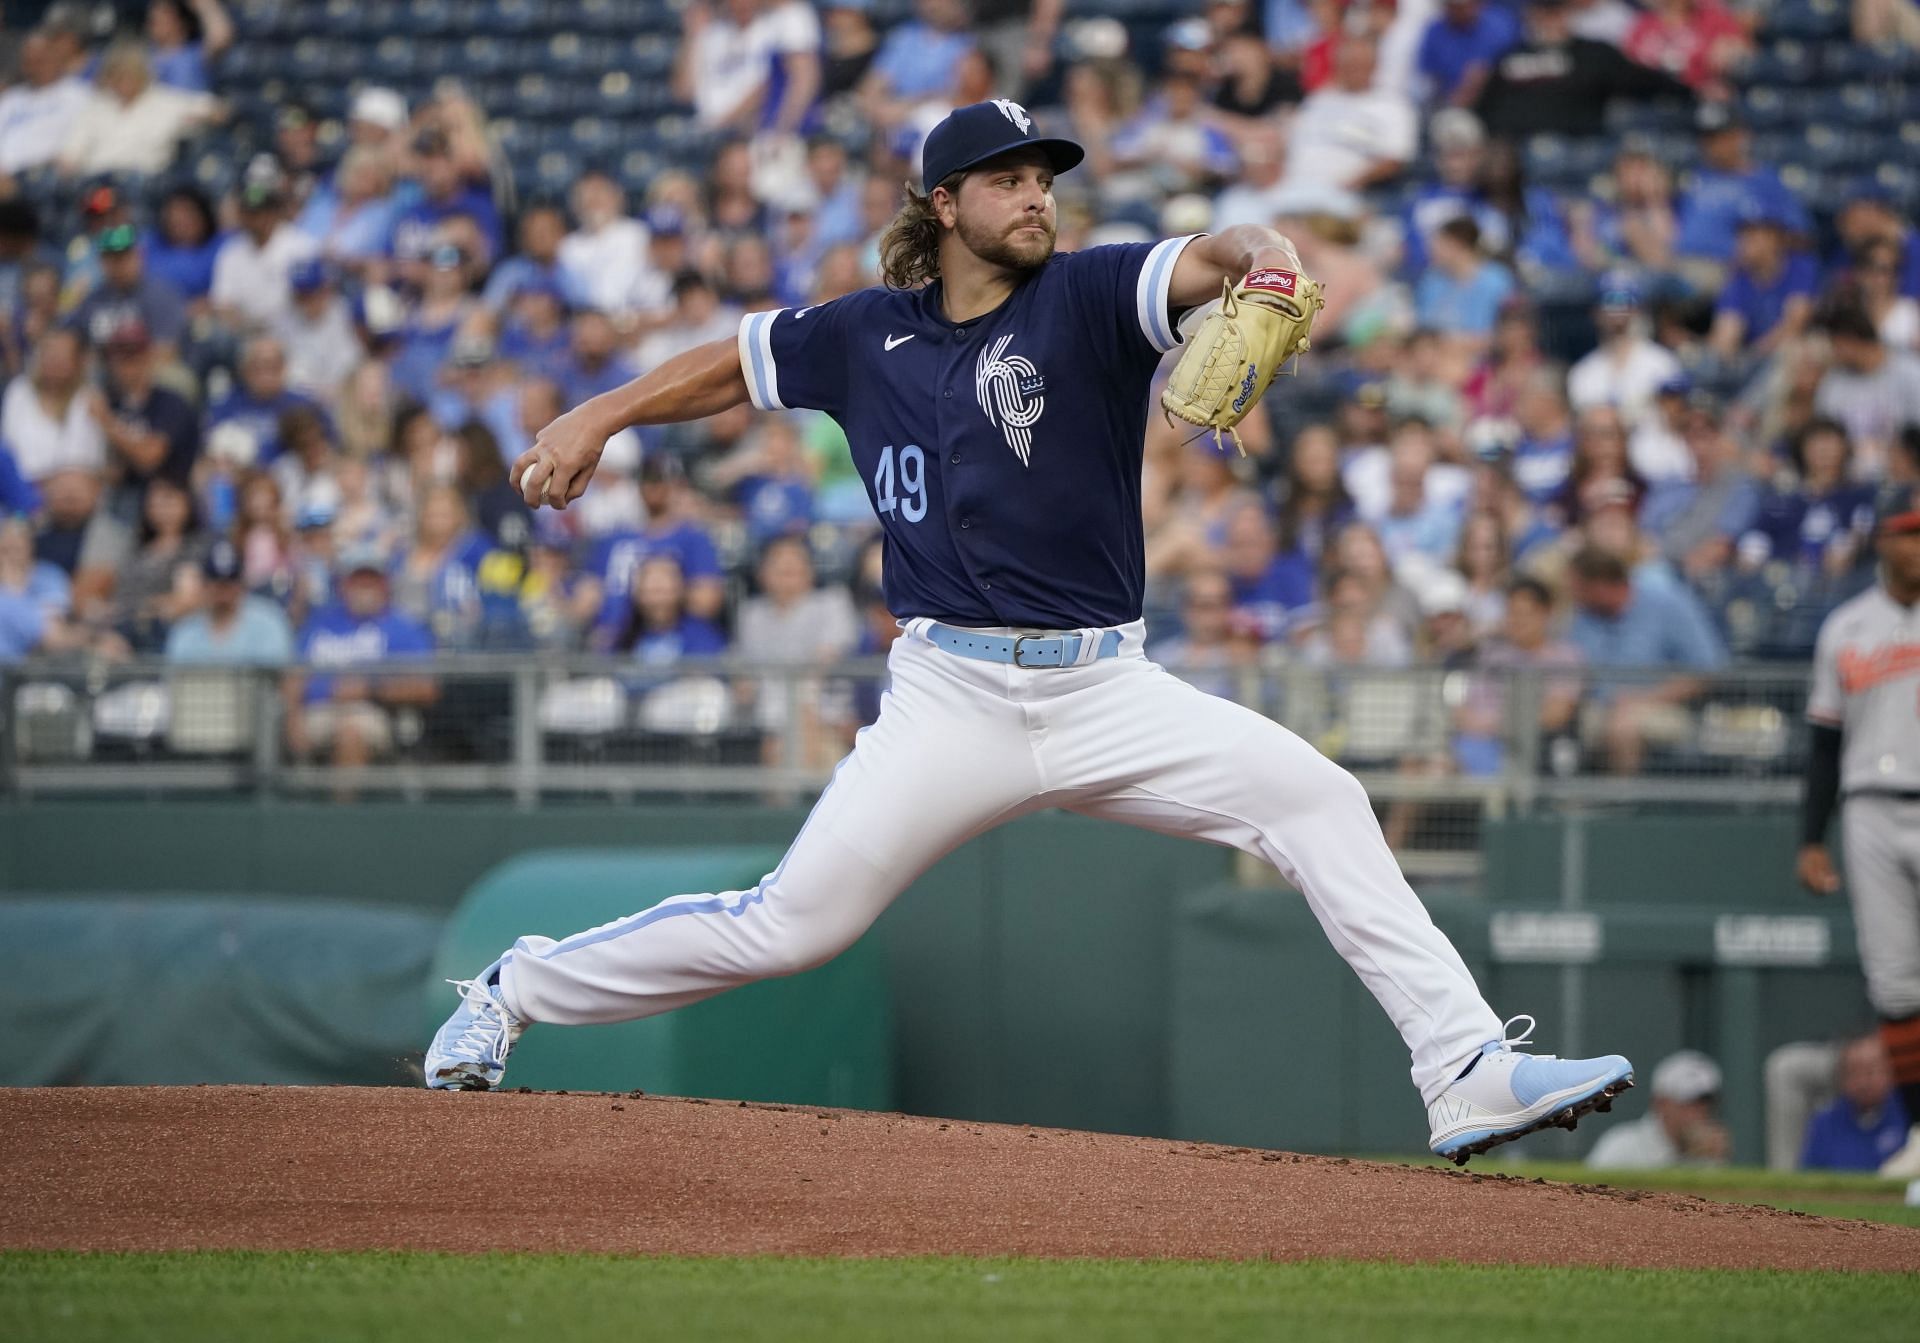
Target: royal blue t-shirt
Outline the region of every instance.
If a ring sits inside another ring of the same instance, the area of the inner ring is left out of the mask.
[[[391,608],[378,616],[364,619],[355,616],[342,604],[334,604],[313,613],[302,630],[299,644],[301,660],[318,666],[345,667],[362,666],[392,660],[430,656],[434,650],[434,641],[426,626]],[[332,698],[332,678],[323,674],[310,677],[303,693],[306,704]]]
[[[504,230],[491,191],[485,187],[469,184],[461,187],[449,201],[439,202],[423,197],[395,218],[389,244],[390,254],[398,259],[411,260],[425,257],[438,240],[439,229],[449,218],[464,215],[472,218],[487,241],[491,254],[497,256],[502,249]]]
[[[1472,23],[1462,29],[1440,17],[1428,24],[1418,49],[1417,66],[1420,73],[1432,81],[1432,95],[1441,101],[1450,96],[1468,70],[1475,65],[1490,66],[1520,40],[1520,23],[1513,11],[1495,3],[1483,6]]]
[[[1250,580],[1237,575],[1229,576],[1231,603],[1236,611],[1252,616],[1258,623],[1266,640],[1271,641],[1284,636],[1294,613],[1314,602],[1315,564],[1311,558],[1298,549],[1277,555],[1258,577]]]
[[[1906,1142],[1910,1124],[1897,1092],[1881,1106],[1873,1124],[1864,1127],[1859,1123],[1850,1103],[1842,1096],[1819,1111],[1810,1119],[1799,1162],[1801,1168],[1874,1171]]]
[[[1725,262],[1733,258],[1735,236],[1742,216],[1751,209],[1762,209],[1783,221],[1790,231],[1804,235],[1812,230],[1806,208],[1769,167],[1756,166],[1742,173],[1729,173],[1703,167],[1694,171],[1678,203],[1674,252],[1680,256],[1705,258]]]
[[[1811,296],[1817,292],[1819,283],[1818,269],[1810,253],[1797,253],[1789,257],[1778,276],[1770,282],[1762,282],[1738,267],[1731,273],[1716,305],[1716,312],[1735,312],[1745,321],[1744,342],[1750,346],[1763,338],[1780,320],[1789,299],[1802,295]]]
[[[813,521],[813,489],[805,479],[755,476],[742,480],[736,488],[735,496],[744,518],[750,543],[757,548],[773,537],[804,531]]]
[[[259,464],[266,464],[279,454],[281,447],[279,432],[281,418],[291,411],[303,408],[315,412],[330,426],[331,421],[324,408],[312,399],[288,389],[271,398],[258,398],[243,387],[237,387],[234,391],[210,410],[208,416],[208,430],[231,421],[240,424],[252,434],[259,448]]]
[[[1845,485],[1817,498],[1798,491],[1770,493],[1762,502],[1751,533],[1763,539],[1764,558],[1818,567],[1831,547],[1850,538],[1859,543],[1871,533],[1875,490],[1868,486]]]
[[[817,409],[840,423],[884,535],[884,586],[888,609],[901,618],[928,617],[962,625],[1065,629],[1119,625],[1140,618],[1144,585],[1141,472],[1150,379],[1161,356],[1179,342],[1167,295],[1184,237],[1153,244],[1115,244],[1052,257],[993,311],[959,324],[944,317],[939,282],[915,291],[868,288],[823,305],[748,314],[739,331],[741,358],[752,400],[762,410]]]

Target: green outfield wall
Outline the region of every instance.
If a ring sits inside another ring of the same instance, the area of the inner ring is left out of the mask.
[[[1403,1150],[1419,1145],[1422,1121],[1393,1032],[1289,891],[1235,885],[1236,859],[1225,851],[1058,814],[1009,824],[942,860],[890,911],[831,993],[836,1007],[869,1000],[884,1019],[857,1057],[891,1056],[872,1076],[839,1062],[835,1095],[924,1113],[1345,1151]],[[8,1009],[74,1035],[72,1004],[123,994],[126,1011],[141,1010],[139,956],[157,956],[172,905],[178,947],[227,946],[205,962],[209,977],[256,974],[252,945],[274,946],[273,974],[297,976],[309,962],[344,983],[373,924],[355,909],[391,910],[394,954],[377,983],[394,985],[396,964],[436,982],[394,991],[384,1015],[368,1008],[346,1044],[300,1039],[325,1068],[249,1077],[218,1075],[219,993],[179,994],[197,1049],[166,1076],[200,1068],[209,1080],[394,1079],[394,1044],[418,1036],[451,967],[446,922],[464,896],[513,860],[557,850],[648,851],[675,861],[749,849],[755,867],[798,829],[803,809],[746,805],[562,805],[113,801],[0,805],[0,952]],[[1808,900],[1791,885],[1792,818],[1771,813],[1726,817],[1598,815],[1489,823],[1480,885],[1422,892],[1502,1010],[1540,1018],[1539,1047],[1561,1053],[1622,1049],[1646,1067],[1683,1042],[1715,1051],[1727,1068],[1729,1113],[1744,1157],[1759,1157],[1759,1060],[1776,1043],[1834,1035],[1868,1020],[1843,905]],[[624,1050],[695,1057],[767,1017],[746,995],[688,1033]],[[233,911],[256,906],[304,911],[312,958],[263,926],[238,937]],[[242,1054],[256,1073],[283,1034],[254,1032]],[[746,1089],[737,1074],[706,1077],[715,1094]],[[601,881],[591,918],[619,905]],[[1587,1129],[1569,1146],[1550,1134],[1552,1154],[1585,1149]],[[83,1018],[105,1032],[112,1016],[97,1006]],[[114,968],[98,982],[83,976],[96,963]],[[636,908],[659,893],[636,882]],[[67,951],[46,957],[21,937]],[[553,930],[577,913],[555,908]]]

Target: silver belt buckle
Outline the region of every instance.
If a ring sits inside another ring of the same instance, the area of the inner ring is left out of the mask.
[[[1035,669],[1022,661],[1021,650],[1023,644],[1030,641],[1032,636],[1016,635],[1012,637],[1013,646],[1012,651],[1013,665],[1025,669]]]

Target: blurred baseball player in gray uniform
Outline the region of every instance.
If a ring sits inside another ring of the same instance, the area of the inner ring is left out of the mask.
[[[1807,712],[1811,725],[1811,750],[1806,782],[1798,878],[1818,895],[1835,893],[1841,884],[1825,841],[1835,804],[1844,799],[1842,826],[1847,882],[1867,988],[1908,1114],[1920,1117],[1920,485],[1887,485],[1875,503],[1875,537],[1880,569],[1877,585],[1835,609],[1820,630]],[[1920,1179],[1920,1122],[1916,1122],[1905,1145],[1881,1166],[1881,1175]]]

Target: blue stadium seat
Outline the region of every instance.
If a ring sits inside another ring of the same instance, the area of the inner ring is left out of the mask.
[[[1804,85],[1813,81],[1818,64],[1815,54],[1799,41],[1783,40],[1774,42],[1758,51],[1747,64],[1743,77],[1750,83],[1757,85]]]
[[[1848,30],[1850,23],[1848,8],[1839,0],[1778,0],[1765,19],[1765,31],[1772,36],[1818,41],[1839,37]]]

